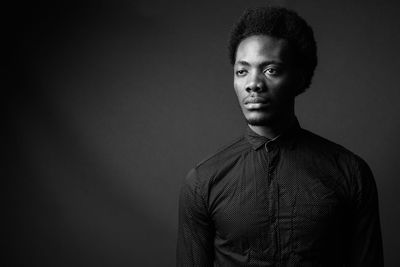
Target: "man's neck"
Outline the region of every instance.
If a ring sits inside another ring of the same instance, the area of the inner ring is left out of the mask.
[[[249,126],[253,131],[259,135],[272,139],[277,137],[287,130],[287,129],[291,127],[296,120],[295,114],[293,113],[290,114],[284,118],[279,119],[277,122],[270,125],[256,125],[258,126],[253,125],[249,125]]]

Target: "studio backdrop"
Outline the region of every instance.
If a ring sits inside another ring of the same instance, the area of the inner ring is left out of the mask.
[[[378,187],[386,266],[398,266],[400,211],[400,161],[398,156],[400,129],[400,98],[399,77],[400,63],[399,6],[396,1],[178,1],[67,1],[52,3],[20,2],[4,6],[3,41],[7,46],[2,68],[7,84],[3,87],[5,138],[5,186],[3,243],[7,248],[3,266],[174,266],[177,228],[178,194],[182,179],[193,166],[225,144],[243,133],[245,125],[233,91],[233,72],[228,60],[227,41],[232,25],[246,7],[277,4],[294,9],[313,26],[318,46],[319,62],[311,88],[297,99],[297,115],[301,126],[348,148],[365,159],[373,171]]]

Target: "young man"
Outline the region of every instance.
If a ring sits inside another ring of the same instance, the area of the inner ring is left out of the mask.
[[[248,127],[243,137],[235,141],[199,164],[188,173],[181,190],[179,213],[179,226],[177,252],[177,266],[383,266],[383,257],[376,185],[369,167],[361,158],[344,148],[301,128],[294,113],[295,97],[309,87],[317,63],[316,46],[312,30],[302,18],[292,11],[276,7],[248,9],[233,29],[230,40],[230,56],[234,71],[234,88]]]

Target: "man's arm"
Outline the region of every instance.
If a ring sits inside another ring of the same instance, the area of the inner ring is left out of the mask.
[[[199,186],[196,170],[192,169],[188,174],[182,186],[179,199],[179,221],[176,258],[177,260],[177,266],[186,266],[184,267],[199,266],[204,267],[213,266],[214,254],[213,242],[214,238],[214,229],[208,213],[206,202]]]
[[[349,232],[350,236],[350,250],[348,251],[349,261],[349,266],[378,266],[376,267],[383,266],[383,256],[382,241],[379,214],[379,210],[377,188],[372,172],[366,163],[362,159],[357,165],[354,179],[355,183],[353,190],[353,196],[350,215],[351,217],[351,228]]]

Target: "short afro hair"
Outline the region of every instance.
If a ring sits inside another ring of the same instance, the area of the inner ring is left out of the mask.
[[[234,65],[236,57],[236,50],[242,40],[250,36],[257,35],[266,35],[277,38],[287,40],[289,44],[294,50],[296,64],[301,67],[304,72],[304,84],[302,88],[299,88],[298,94],[302,93],[311,85],[311,81],[317,64],[317,48],[312,29],[303,18],[293,11],[282,7],[270,6],[265,7],[251,8],[246,10],[235,25],[230,35],[229,44],[229,55],[231,64]]]

